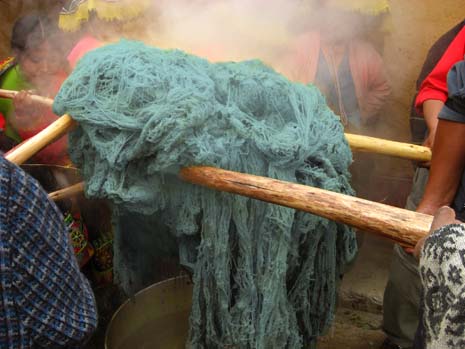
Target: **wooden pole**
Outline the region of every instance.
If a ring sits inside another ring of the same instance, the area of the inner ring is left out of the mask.
[[[27,140],[8,152],[5,157],[8,160],[16,164],[22,164],[42,149],[67,133],[74,128],[78,124],[68,115],[64,115],[40,132]]]
[[[311,213],[323,217],[354,227],[367,232],[377,234],[407,246],[414,246],[418,240],[428,234],[432,221],[432,216],[414,212],[354,197],[307,186],[273,179],[208,167],[189,167],[181,170],[180,176],[184,181],[221,191],[237,194]]]
[[[417,161],[431,161],[431,150],[426,147],[405,143],[392,141],[360,135],[348,134],[346,133],[345,135],[349,145],[353,151],[367,152],[380,154]],[[49,106],[53,105],[53,100],[51,99],[35,95],[31,95],[31,98],[38,103]],[[0,89],[0,97],[12,98],[19,92],[10,90],[4,90]],[[62,133],[58,133],[56,129],[51,131],[56,136],[50,143],[63,135],[71,129],[62,128]],[[32,149],[29,144],[28,152],[30,158],[32,156],[44,147]],[[16,154],[21,151],[22,145],[19,145]],[[64,123],[70,122],[70,120],[65,120]]]
[[[53,99],[31,94],[29,96],[32,100],[33,101],[39,104],[40,104],[51,107],[53,106]],[[0,97],[5,98],[13,99],[19,92],[19,91],[0,89]]]
[[[397,142],[370,137],[350,134],[345,134],[348,142],[353,151],[358,151],[375,153],[418,161],[427,161],[431,160],[431,151],[429,148],[406,143]],[[71,130],[76,127],[77,123],[68,115],[64,115],[45,129],[33,137],[19,145],[14,149],[7,153],[7,159],[18,164],[20,164],[26,161],[46,146],[64,135]]]
[[[312,187],[273,179],[269,178],[234,172],[211,167],[191,167],[180,170],[180,178],[187,182],[207,187],[216,190],[245,196],[314,214],[341,223],[349,225],[355,228],[387,238],[407,247],[413,247],[419,239],[428,234],[432,222],[433,216],[418,213],[346,195],[332,192]],[[75,195],[84,189],[84,183],[61,190],[59,194],[53,193],[49,195],[53,199]]]
[[[432,156],[431,150],[427,147],[406,143],[392,141],[371,137],[346,133],[345,136],[350,146],[353,151],[367,152],[380,154],[423,162],[430,161]]]
[[[82,182],[71,186],[48,194],[49,199],[53,200],[54,201],[58,201],[72,197],[81,193],[84,191],[84,182]]]

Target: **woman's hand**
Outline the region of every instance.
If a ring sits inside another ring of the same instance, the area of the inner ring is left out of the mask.
[[[428,130],[428,135],[424,141],[422,145],[423,146],[427,147],[432,150],[434,145],[434,142],[436,134],[436,128],[435,128]],[[430,168],[431,162],[432,161],[424,161],[424,162],[417,163],[419,167],[428,168]]]
[[[34,101],[31,97],[33,91],[29,90],[22,90],[17,93],[13,99],[14,111],[14,116],[12,119],[13,126],[17,129],[28,129],[35,126],[38,121],[39,121],[41,116],[46,112],[46,108]]]
[[[33,91],[27,90],[23,90],[19,92],[14,96],[13,100],[13,104],[15,108],[16,112],[33,108],[34,104],[33,99],[32,101],[31,95]]]
[[[431,234],[442,227],[451,224],[459,224],[463,223],[456,219],[456,215],[454,210],[447,206],[443,206],[437,210],[434,216],[430,231],[428,235],[419,240],[415,247],[413,252],[414,256],[418,259],[420,258],[421,250],[423,246],[425,241],[428,237]]]

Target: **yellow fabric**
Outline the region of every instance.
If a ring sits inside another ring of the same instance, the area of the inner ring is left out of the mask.
[[[59,27],[65,31],[75,31],[80,28],[82,22],[87,21],[91,12],[94,11],[97,16],[101,19],[109,21],[115,20],[124,21],[132,19],[140,15],[149,5],[149,0],[127,0],[113,1],[111,2],[103,0],[87,0],[81,2],[75,10],[71,11],[65,11],[60,14],[59,21]]]
[[[330,8],[336,8],[342,10],[354,11],[359,12],[364,14],[375,15],[379,15],[383,13],[389,12],[390,7],[388,0],[326,0],[325,5]]]

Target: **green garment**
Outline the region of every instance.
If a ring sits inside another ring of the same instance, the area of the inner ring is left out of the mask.
[[[18,91],[23,90],[30,89],[30,85],[24,78],[17,64],[15,66],[11,68],[1,77],[0,84],[0,89],[6,89]],[[16,129],[12,125],[11,121],[14,114],[14,108],[13,103],[11,99],[0,98],[0,112],[4,115],[6,122],[6,127],[5,134],[10,138],[20,143],[21,139]]]

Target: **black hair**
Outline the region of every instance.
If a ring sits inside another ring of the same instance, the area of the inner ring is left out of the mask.
[[[42,44],[45,41],[46,37],[45,31],[46,21],[44,18],[37,14],[33,14],[22,17],[15,22],[12,32],[11,41],[11,48],[16,51],[23,52],[27,50],[36,48]]]

